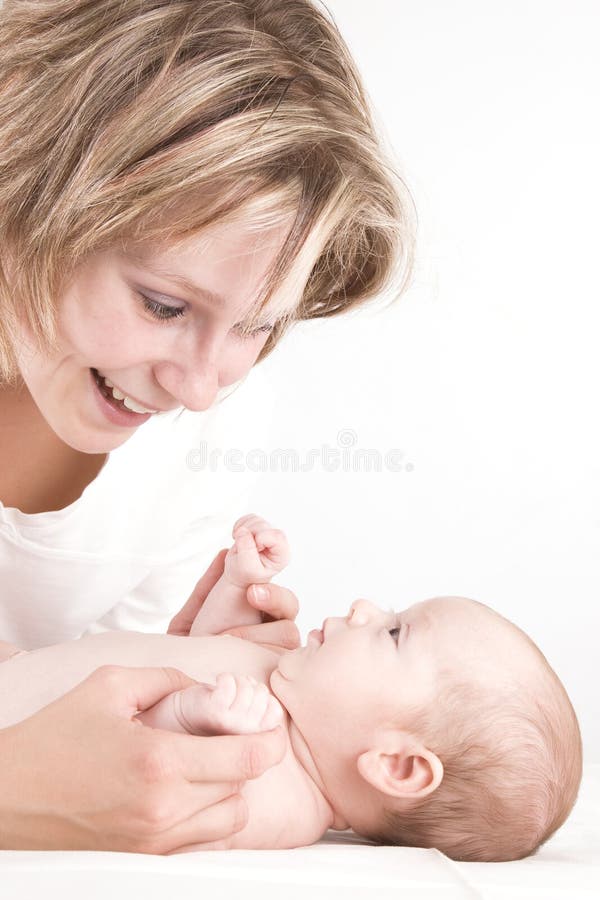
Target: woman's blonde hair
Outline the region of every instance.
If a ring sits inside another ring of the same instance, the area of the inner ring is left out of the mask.
[[[0,16],[0,379],[12,383],[18,375],[13,345],[23,318],[44,353],[55,342],[56,297],[76,266],[92,253],[138,240],[176,243],[210,224],[250,211],[258,228],[292,214],[292,226],[264,286],[256,316],[280,285],[299,284],[298,303],[293,313],[279,319],[258,359],[270,353],[292,320],[333,316],[356,306],[398,282],[395,297],[407,286],[413,266],[415,218],[411,196],[379,144],[364,88],[347,47],[329,15],[306,0],[5,0]]]

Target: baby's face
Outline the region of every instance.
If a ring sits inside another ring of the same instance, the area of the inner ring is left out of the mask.
[[[377,745],[388,728],[405,726],[410,720],[410,709],[430,710],[432,727],[443,711],[436,708],[436,695],[441,679],[474,678],[481,685],[498,685],[504,678],[513,682],[515,671],[525,668],[533,672],[537,662],[524,634],[510,622],[483,604],[462,597],[442,597],[420,602],[398,613],[385,611],[363,598],[352,603],[347,617],[325,618],[322,631],[323,640],[313,631],[306,645],[283,655],[271,677],[271,688],[285,706],[308,745],[317,766],[331,760],[354,759],[368,747]],[[511,660],[509,673],[501,660]]]

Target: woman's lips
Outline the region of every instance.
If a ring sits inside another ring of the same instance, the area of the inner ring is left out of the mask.
[[[313,629],[308,633],[308,638],[313,638],[314,642],[317,642],[319,645],[323,643],[323,632],[319,629]]]
[[[92,371],[97,379],[100,378],[105,382],[106,390],[111,394],[113,387],[117,389],[117,391],[140,406],[144,407],[144,412],[140,413],[143,414],[149,413],[151,414],[163,412],[166,410],[157,409],[144,403],[136,397],[123,390],[117,385],[96,369],[92,368]],[[134,412],[138,412],[138,410],[129,410]],[[106,383],[110,381],[110,385]]]

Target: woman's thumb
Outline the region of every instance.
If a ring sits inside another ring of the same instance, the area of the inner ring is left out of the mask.
[[[224,572],[224,560],[229,549],[224,548],[215,556],[208,569],[196,584],[189,598],[183,607],[170,622],[167,633],[171,634],[187,636],[196,617],[206,598]]]
[[[128,718],[135,716],[138,712],[148,709],[167,695],[199,683],[180,670],[173,667],[131,667],[110,665],[99,668],[87,679],[96,682],[106,703],[108,697],[113,712]]]

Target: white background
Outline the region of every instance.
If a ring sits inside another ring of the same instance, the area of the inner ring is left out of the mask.
[[[292,563],[276,580],[294,589],[302,603],[299,624],[303,636],[326,616],[345,614],[351,601],[364,595],[385,608],[400,608],[442,593],[478,598],[516,623],[536,641],[569,691],[580,720],[587,762],[600,760],[599,685],[600,512],[598,219],[600,212],[600,140],[598,130],[600,9],[594,0],[483,2],[476,0],[329,0],[328,4],[357,61],[386,140],[415,199],[419,216],[418,268],[411,288],[393,307],[298,326],[262,367],[278,396],[272,448],[293,448],[303,457],[311,448],[338,448],[348,436],[356,449],[401,450],[411,471],[327,471],[321,462],[304,472],[269,471],[261,478],[250,508],[286,531],[292,548]]]

